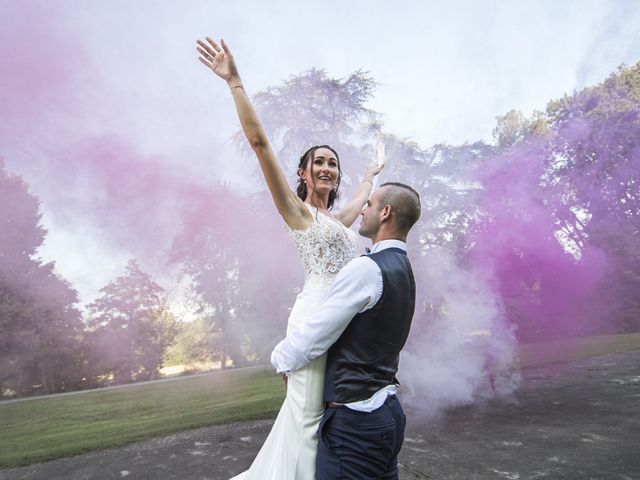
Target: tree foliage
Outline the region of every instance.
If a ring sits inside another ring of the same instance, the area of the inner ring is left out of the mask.
[[[82,382],[82,371],[83,359],[81,341],[83,327],[80,314],[76,308],[77,296],[75,291],[55,273],[53,263],[44,264],[37,257],[37,250],[45,239],[46,231],[40,224],[39,201],[28,190],[26,183],[19,177],[8,173],[0,160],[0,224],[0,350],[0,392],[20,396],[35,393],[50,393],[77,388]]]
[[[303,152],[313,145],[328,143],[335,147],[339,153],[353,146],[353,139],[371,135],[379,124],[378,115],[364,105],[372,97],[375,87],[375,81],[363,71],[357,71],[345,79],[330,78],[324,70],[312,69],[299,75],[295,75],[280,85],[272,87],[256,94],[254,98],[255,107],[258,112],[277,154],[286,171],[295,171],[297,161]],[[235,135],[235,141],[240,150],[248,154],[247,143],[241,131]]]
[[[283,265],[282,258],[294,258],[292,248],[287,242],[281,218],[270,208],[264,208],[272,202],[265,194],[243,196],[221,186],[213,190],[202,190],[188,210],[184,211],[182,225],[171,249],[171,262],[182,264],[182,272],[188,280],[199,307],[198,313],[208,325],[208,342],[213,356],[219,358],[224,366],[230,359],[235,366],[265,358],[283,330],[293,296],[290,288],[295,265]]]
[[[617,306],[612,313],[617,320],[617,329],[621,331],[640,329],[640,128],[640,63],[630,67],[623,66],[599,85],[581,91],[549,104],[547,113],[555,133],[551,153],[555,161],[553,171],[566,203],[574,214],[570,227],[577,245],[594,247],[606,252],[609,266],[602,288],[607,294],[607,303]]]
[[[184,366],[188,369],[198,364],[221,360],[219,355],[216,355],[216,338],[210,333],[210,323],[206,321],[203,317],[199,317],[194,320],[186,322],[181,322],[177,324],[177,332],[175,340],[165,355],[165,363],[167,366],[180,365]]]
[[[172,343],[177,332],[175,319],[169,310],[163,297],[164,291],[147,273],[143,272],[135,260],[130,260],[126,266],[124,275],[115,279],[101,290],[101,296],[89,306],[90,313],[88,341],[91,346],[93,372],[103,377],[107,375],[113,377],[113,382],[118,384],[155,378],[162,363],[165,352]]]
[[[494,134],[497,145],[495,152],[480,168],[480,210],[484,216],[468,242],[476,242],[487,234],[483,253],[500,272],[503,299],[509,308],[511,321],[519,326],[519,336],[525,340],[548,338],[549,334],[562,335],[631,331],[640,329],[638,240],[640,197],[638,174],[640,170],[639,90],[640,68],[639,64],[633,67],[622,67],[599,85],[582,90],[549,103],[545,112],[535,112],[530,119],[515,110],[499,118]],[[505,248],[491,249],[488,245],[499,245]],[[509,243],[499,243],[509,237]],[[492,225],[501,230],[491,231]]]

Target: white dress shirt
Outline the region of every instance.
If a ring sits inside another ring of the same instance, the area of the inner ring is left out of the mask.
[[[325,353],[339,338],[355,315],[363,312],[375,306],[382,296],[383,290],[382,273],[376,262],[366,256],[362,256],[352,260],[338,273],[325,301],[317,312],[307,319],[302,328],[292,330],[275,348],[271,355],[271,362],[278,372],[286,372],[300,369],[316,358]],[[380,407],[390,394],[395,394],[397,389],[396,385],[388,385],[366,400],[345,405],[354,410],[370,412]],[[407,251],[405,242],[398,240],[383,240],[372,246],[371,253],[394,247]]]

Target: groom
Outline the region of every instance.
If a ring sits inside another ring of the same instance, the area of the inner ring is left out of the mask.
[[[280,373],[300,369],[312,360],[328,351],[324,391],[326,407],[319,429],[319,441],[316,480],[355,479],[398,479],[397,456],[403,442],[406,419],[396,395],[398,385],[395,375],[398,368],[399,354],[407,339],[415,306],[415,281],[406,253],[406,236],[419,217],[421,211],[419,194],[408,185],[392,182],[384,184],[373,193],[361,213],[362,222],[358,233],[371,239],[373,244],[370,254],[352,260],[340,271],[323,305],[306,321],[304,331],[292,331],[275,348],[271,355],[272,364]]]

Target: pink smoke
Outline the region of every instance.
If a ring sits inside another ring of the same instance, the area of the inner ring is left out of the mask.
[[[600,311],[593,309],[592,298],[607,268],[606,256],[596,248],[584,247],[577,259],[556,236],[558,228],[554,218],[556,212],[567,208],[552,189],[541,187],[540,183],[545,170],[547,154],[540,144],[526,142],[502,157],[484,163],[479,177],[484,187],[477,200],[485,216],[475,233],[471,256],[473,263],[493,273],[497,288],[505,302],[511,321],[519,325],[518,337],[546,339],[592,331],[594,326],[601,322]]]
[[[0,32],[0,42],[3,46],[4,54],[0,56],[0,111],[4,120],[0,123],[0,138],[3,148],[14,142],[24,141],[24,135],[40,132],[43,124],[49,121],[59,112],[73,112],[75,108],[74,103],[78,100],[73,88],[83,79],[90,75],[85,54],[76,41],[64,34],[55,8],[51,3],[28,1],[21,2],[5,2],[1,9],[2,25]]]

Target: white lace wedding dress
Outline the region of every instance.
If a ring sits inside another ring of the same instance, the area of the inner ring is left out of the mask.
[[[314,480],[317,443],[317,428],[323,413],[323,389],[326,355],[322,355],[302,369],[290,373],[285,400],[269,435],[250,468],[231,480]],[[307,230],[289,230],[301,257],[305,272],[304,287],[297,297],[289,317],[287,331],[305,328],[305,320],[318,309],[326,295],[336,275],[344,265],[356,256],[358,251],[358,239],[356,234],[345,227],[337,220],[317,211],[314,207],[308,206],[315,220]]]

